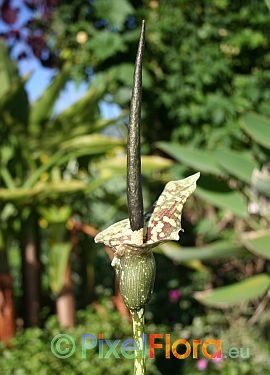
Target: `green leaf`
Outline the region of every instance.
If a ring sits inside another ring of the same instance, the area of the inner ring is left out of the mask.
[[[95,167],[100,170],[105,171],[109,171],[114,177],[115,173],[124,174],[126,173],[126,156],[120,154],[119,156],[107,158],[108,159],[103,159],[99,162],[96,163]],[[142,173],[151,173],[160,170],[168,168],[174,163],[169,159],[158,156],[142,155]]]
[[[94,178],[91,182],[87,181],[73,180],[61,181],[45,183],[39,182],[32,188],[25,188],[25,187],[10,189],[0,189],[0,202],[11,202],[22,205],[29,204],[37,204],[47,199],[58,201],[61,196],[61,198],[69,196],[67,194],[74,194],[80,192],[91,193],[101,186],[106,182],[108,178],[103,176],[100,178]]]
[[[65,241],[61,243],[55,243],[51,245],[49,253],[49,266],[50,284],[52,291],[56,294],[60,292],[63,286],[64,282],[64,278],[67,265],[69,260],[69,256],[72,249],[72,246],[70,242],[66,243]]]
[[[63,142],[60,146],[60,150],[64,150],[65,152],[72,151],[76,151],[76,154],[80,155],[82,154],[86,154],[90,155],[102,153],[109,151],[117,146],[123,146],[123,142],[120,138],[110,137],[98,134],[92,134],[88,135],[79,136],[67,141]]]
[[[27,188],[33,187],[41,177],[43,173],[49,170],[53,167],[62,165],[66,163],[70,160],[77,157],[83,156],[98,155],[110,151],[116,147],[123,145],[122,141],[118,139],[97,134],[90,135],[80,136],[62,143],[57,152],[46,160],[47,161],[33,172],[25,182],[23,186]]]
[[[198,259],[199,260],[220,259],[224,259],[243,255],[245,251],[234,243],[227,241],[218,241],[202,247],[180,247],[178,244],[169,242],[159,245],[159,249],[168,257],[174,261],[179,262]]]
[[[270,198],[270,173],[267,167],[268,166],[264,167],[263,167],[261,171],[256,169],[253,173],[252,176],[252,187],[259,193],[269,198]]]
[[[104,19],[104,15],[106,15],[106,20],[113,26],[121,30],[123,26],[123,24],[126,19],[128,15],[133,14],[133,8],[130,3],[126,0],[109,1],[105,0],[100,0],[93,3],[96,12],[96,16],[102,18],[100,19]]]
[[[0,169],[0,176],[1,176],[6,187],[10,189],[15,188],[15,182],[12,177],[7,168],[2,166]]]
[[[91,40],[91,48],[93,49],[97,59],[101,61],[103,61],[118,53],[123,52],[125,51],[125,47],[123,39],[119,34],[112,33],[109,31],[100,31],[99,33],[95,34]]]
[[[270,121],[268,118],[258,114],[254,113],[249,113],[243,116],[241,125],[243,129],[247,132],[250,137],[261,145],[269,149],[270,149]]]
[[[3,119],[3,122],[10,125],[14,127],[14,132],[17,133],[25,131],[25,127],[28,125],[29,111],[29,103],[27,94],[25,90],[25,80],[15,77],[11,85],[10,86],[9,91],[4,94],[0,99],[0,115]]]
[[[105,74],[99,73],[95,77],[84,96],[75,103],[62,112],[55,118],[55,123],[58,125],[60,122],[64,127],[68,126],[66,124],[72,125],[93,122],[91,121],[96,120],[96,116],[99,111],[98,104],[98,100],[101,99],[105,92],[109,81],[110,81],[111,77]]]
[[[33,203],[33,198],[39,197],[39,199],[52,198],[59,198],[59,195],[65,195],[88,189],[92,186],[91,185],[79,180],[70,180],[66,181],[60,181],[47,183],[41,182],[36,183],[33,187],[24,187],[9,189],[0,189],[0,201],[6,202],[29,203]]]
[[[53,112],[54,107],[55,103],[58,98],[61,91],[64,87],[68,79],[69,75],[69,68],[66,64],[62,69],[56,76],[53,81],[46,89],[41,96],[32,106],[30,114],[30,124],[31,128],[35,130],[36,132],[40,131],[40,126],[49,120]]]
[[[196,191],[196,195],[212,204],[217,207],[230,211],[235,215],[241,218],[247,218],[248,216],[247,205],[243,195],[240,192],[232,190],[226,185],[226,183],[218,180],[213,177],[208,176],[204,176],[200,179],[200,183]]]
[[[50,224],[59,224],[61,223],[65,225],[65,224],[72,214],[72,210],[70,206],[65,205],[61,206],[55,205],[50,204],[49,206],[42,206],[38,207],[38,211],[41,216]]]
[[[243,302],[247,302],[260,297],[266,293],[270,286],[270,279],[269,275],[265,274],[259,274],[234,284],[218,288],[217,289],[194,293],[194,297],[200,302],[204,304],[209,306],[223,308],[235,305]]]
[[[14,79],[18,78],[18,73],[16,67],[16,66],[12,60],[10,59],[7,51],[7,47],[3,40],[0,40],[0,83],[1,81],[0,90],[0,99],[4,95],[9,91],[11,86]]]
[[[181,162],[187,166],[199,171],[216,175],[221,175],[221,170],[218,165],[214,156],[213,152],[205,150],[197,150],[190,147],[181,146],[176,143],[162,142],[158,142],[157,145],[158,148],[165,152],[176,160]]]
[[[132,85],[134,69],[134,64],[128,63],[122,63],[115,66],[114,66],[109,69],[109,73],[113,76],[113,79],[117,81],[121,84],[121,88],[124,89],[124,85],[125,86],[131,87]],[[142,72],[143,78],[143,83],[142,81],[143,88],[148,88],[150,89],[153,84],[153,81],[151,75],[150,75],[148,70],[143,68]]]
[[[5,112],[13,119],[20,124],[27,125],[29,113],[29,104],[27,95],[24,86],[25,80],[20,78],[15,64],[10,58],[8,54],[7,48],[3,41],[0,41],[0,83],[1,81],[0,90],[0,107],[1,117],[5,117]]]
[[[215,156],[219,165],[228,173],[248,184],[252,183],[251,182],[251,177],[253,170],[257,167],[257,163],[245,154],[238,152],[225,149],[223,150],[215,150]]]
[[[240,238],[241,241],[244,246],[250,251],[256,255],[261,256],[265,258],[270,259],[270,230],[263,230],[259,231],[256,231],[243,233]]]

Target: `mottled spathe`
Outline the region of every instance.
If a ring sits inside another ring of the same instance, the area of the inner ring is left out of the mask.
[[[144,252],[148,249],[156,246],[161,242],[175,240],[176,242],[179,238],[179,232],[181,229],[181,217],[183,206],[187,199],[194,191],[196,187],[196,182],[201,174],[197,173],[184,179],[176,181],[171,181],[167,183],[163,191],[151,210],[144,215],[144,228],[138,231],[133,232],[130,227],[129,220],[125,219],[114,224],[98,234],[95,238],[95,242],[103,243],[113,249],[116,257],[120,257],[124,255],[125,249]]]

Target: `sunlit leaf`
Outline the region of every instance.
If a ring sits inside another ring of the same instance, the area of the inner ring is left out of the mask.
[[[99,0],[98,2],[94,2],[94,6],[96,13],[97,17],[104,18],[104,14],[106,15],[106,19],[111,25],[112,26],[117,28],[118,29],[122,29],[123,24],[126,19],[128,15],[133,14],[133,8],[130,3],[126,0],[119,0],[116,2],[109,2],[106,0]]]
[[[263,230],[259,231],[256,231],[243,233],[240,238],[241,241],[245,247],[253,253],[257,255],[261,256],[265,258],[270,259],[270,230]]]
[[[4,119],[4,122],[7,122],[13,125],[15,131],[18,131],[18,127],[24,127],[28,124],[29,110],[29,104],[27,94],[25,88],[25,84],[26,78],[19,78],[18,72],[14,63],[10,58],[7,51],[6,45],[0,41],[0,83],[1,81],[0,90],[0,118]]]
[[[199,186],[196,191],[196,195],[217,207],[230,211],[237,216],[245,219],[248,215],[247,204],[243,195],[239,192],[235,190],[231,190],[225,183],[209,176],[207,177],[203,176],[201,179]]]
[[[260,194],[264,195],[266,197],[270,198],[270,172],[267,167],[263,168],[262,169],[262,170],[255,169],[253,172],[251,182],[252,182],[252,186],[255,190],[257,192]]]
[[[40,126],[44,125],[44,123],[49,120],[52,115],[55,103],[58,98],[61,91],[64,87],[68,79],[69,75],[69,70],[68,66],[64,66],[56,76],[52,82],[45,90],[40,97],[32,106],[30,114],[30,125],[37,133],[40,129]]]
[[[7,50],[7,47],[3,40],[0,40],[0,83],[1,81],[0,90],[0,98],[9,91],[13,81],[15,77],[18,77],[18,74],[15,63],[9,58]]]
[[[107,158],[103,158],[101,161],[96,163],[96,168],[103,171],[108,170],[113,176],[115,173],[126,174],[126,155],[120,155],[113,157]],[[142,155],[142,173],[150,173],[159,170],[165,169],[170,167],[174,163],[169,159],[158,156]]]
[[[222,149],[224,150],[219,150],[215,151],[215,158],[217,159],[218,163],[225,171],[248,184],[252,183],[251,182],[251,177],[253,170],[257,167],[257,163],[245,154],[227,149]]]
[[[253,276],[237,283],[222,287],[212,290],[207,290],[202,292],[198,292],[194,293],[194,297],[200,302],[206,305],[223,308],[238,304],[243,302],[247,302],[258,298],[262,296],[266,293],[270,286],[270,276],[266,274],[258,274],[260,275]]]
[[[125,45],[123,39],[119,33],[110,33],[112,32],[105,30],[103,30],[98,33],[95,34],[92,38],[91,43],[91,47],[95,50],[96,58],[102,61],[107,59],[117,53],[123,52],[125,49]]]
[[[38,209],[39,214],[50,224],[61,223],[66,223],[67,221],[70,217],[72,213],[72,210],[70,206],[64,205],[59,207],[59,205],[54,205],[52,204],[48,206],[40,206]]]
[[[194,149],[190,147],[182,146],[176,143],[162,142],[158,142],[157,145],[159,149],[160,149],[175,159],[188,166],[196,170],[200,170],[201,172],[210,173],[216,175],[221,175],[221,171],[212,152],[206,150],[202,150]]]
[[[60,145],[60,149],[67,151],[70,150],[77,150],[80,154],[83,149],[87,149],[90,155],[93,154],[102,153],[108,151],[116,146],[120,146],[125,145],[121,139],[98,134],[93,134],[91,135],[84,135],[73,138],[64,142]]]
[[[91,187],[85,182],[77,180],[71,180],[69,181],[47,182],[48,183],[39,182],[34,186],[30,188],[23,187],[19,188],[7,189],[0,189],[0,201],[8,202],[9,201],[21,203],[26,202],[28,203],[32,201],[33,198],[59,197],[59,195],[65,194],[69,194],[84,190]]]
[[[234,243],[227,241],[219,241],[200,247],[180,247],[178,244],[170,242],[159,245],[159,249],[169,258],[176,262],[181,262],[189,260],[196,260],[194,259],[203,260],[224,259],[229,258],[234,256],[235,257],[243,255],[245,251]]]
[[[254,113],[249,113],[245,115],[244,115],[242,119],[242,123],[241,125],[242,127],[252,139],[259,143],[259,144],[268,148],[270,148],[270,121],[268,118],[258,114]]]
[[[69,242],[64,242],[60,243],[56,242],[51,245],[49,251],[49,266],[50,284],[52,291],[56,294],[60,292],[63,286],[64,282],[64,278],[67,265],[69,260],[69,256],[72,249],[72,244]]]
[[[98,100],[101,99],[105,92],[108,84],[111,78],[103,74],[97,74],[88,89],[84,96],[66,109],[58,115],[55,119],[55,123],[61,123],[64,127],[66,123],[79,124],[83,123],[90,122],[90,123],[97,118],[97,114],[99,114]]]

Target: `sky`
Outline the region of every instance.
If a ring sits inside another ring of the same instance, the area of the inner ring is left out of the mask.
[[[45,89],[50,83],[56,72],[52,69],[44,68],[37,59],[28,58],[20,61],[18,65],[19,71],[22,76],[31,74],[26,84],[26,88],[30,102],[33,102],[38,99]],[[70,80],[60,94],[54,109],[54,113],[59,113],[80,99],[86,92],[88,88],[88,84],[85,82],[78,84]],[[101,101],[100,108],[102,117],[106,119],[115,118],[120,115],[121,109],[117,104]]]
[[[18,68],[21,76],[29,76],[26,84],[26,88],[30,102],[33,102],[38,99],[45,89],[50,83],[57,71],[43,67],[37,59],[32,57],[29,57],[18,61]],[[54,111],[55,113],[59,113],[82,97],[87,90],[88,86],[85,81],[78,85],[71,81],[68,81],[64,89],[60,94],[59,98],[56,103]],[[109,104],[101,101],[100,105],[102,116],[105,118],[117,117],[120,112],[120,108],[115,104]],[[17,22],[12,26],[19,29],[21,25],[31,18],[32,14],[28,7],[22,6]],[[0,31],[3,31],[7,29],[7,25],[1,21],[1,14],[0,17]],[[21,1],[17,0],[12,0],[12,5],[16,7],[21,5]],[[22,46],[18,43],[16,48],[20,49]],[[16,54],[16,49],[14,49],[14,54]]]
[[[45,89],[50,83],[56,72],[54,70],[43,67],[38,60],[30,58],[21,60],[18,65],[20,74],[23,76],[30,74],[30,78],[28,80],[26,84],[26,90],[27,90],[30,102],[33,102],[38,99]],[[83,96],[86,91],[88,87],[86,83],[82,83],[79,85],[75,85],[75,82],[69,81],[66,85],[65,89],[61,93],[55,107],[55,111],[57,114],[75,102]]]

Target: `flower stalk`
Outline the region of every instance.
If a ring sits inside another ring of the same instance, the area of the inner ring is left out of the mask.
[[[143,201],[141,181],[141,160],[140,137],[141,108],[142,88],[142,71],[143,53],[145,41],[145,22],[143,19],[135,64],[133,83],[133,89],[131,101],[129,122],[127,144],[127,201],[131,231],[138,232],[138,242],[143,244],[143,229],[144,225],[143,206]],[[122,282],[122,289],[120,277],[120,291],[123,296],[125,301],[131,312],[133,327],[133,338],[138,344],[138,352],[134,359],[134,375],[144,375],[146,371],[145,357],[143,356],[142,341],[144,330],[144,306],[138,310],[133,308],[138,308],[142,303],[146,303],[150,298],[152,293],[155,275],[155,262],[153,259],[152,267],[152,271],[148,272],[148,262],[149,256],[138,255],[140,259],[134,261],[138,263],[133,265],[130,262],[134,263],[133,259],[128,259],[128,263],[124,270],[130,270],[133,274],[133,285],[138,292],[136,305],[136,296],[131,296],[131,306],[126,299],[130,293],[129,284],[131,279]],[[138,264],[141,266],[141,271],[134,272],[137,268]],[[124,286],[127,293],[123,293]],[[143,277],[146,273],[148,277]]]
[[[140,38],[136,57],[133,81],[133,87],[130,110],[127,145],[127,198],[129,218],[132,231],[137,231],[143,228],[144,223],[143,212],[143,201],[141,181],[141,162],[140,139],[141,102],[142,92],[142,67],[143,53],[145,41],[145,22],[143,19],[142,24]]]
[[[145,352],[144,341],[143,336],[144,338],[144,310],[143,308],[140,310],[131,312],[133,327],[133,338],[135,342],[137,342],[138,346],[138,350],[134,359],[134,374],[137,375],[142,375],[146,374]]]
[[[112,225],[98,234],[95,238],[95,242],[100,242],[114,249],[114,256],[112,263],[119,281],[120,291],[126,305],[131,313],[133,325],[133,337],[138,345],[134,359],[134,375],[145,375],[146,371],[143,337],[144,329],[144,308],[149,301],[153,291],[156,268],[152,249],[162,242],[179,239],[179,231],[181,231],[181,216],[184,203],[196,187],[196,182],[199,177],[199,172],[182,180],[168,182],[163,191],[151,210],[143,216],[143,200],[141,182],[140,122],[141,114],[142,79],[142,60],[145,37],[145,23],[143,20],[135,65],[133,88],[131,102],[127,146],[127,198],[129,217]]]

